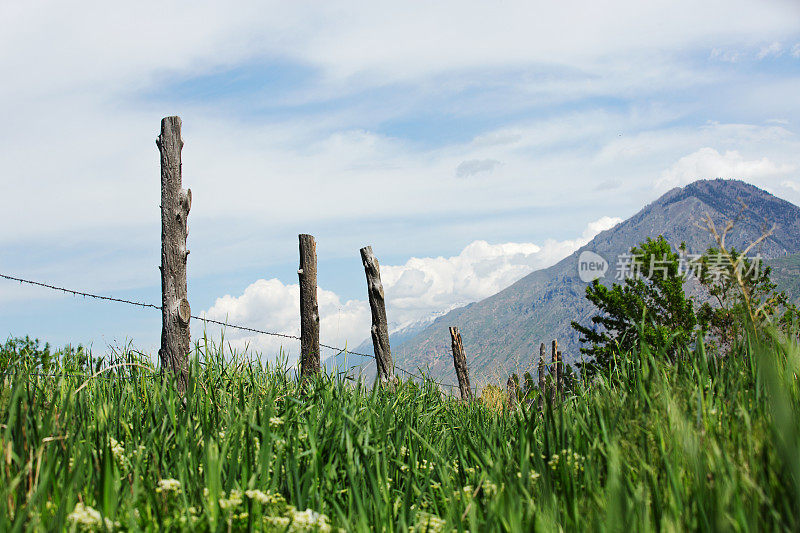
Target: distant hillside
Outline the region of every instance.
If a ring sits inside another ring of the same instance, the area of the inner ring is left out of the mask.
[[[578,278],[577,258],[584,249],[597,253],[607,260],[610,268],[602,282],[611,284],[616,273],[617,257],[648,237],[662,235],[675,246],[685,241],[690,251],[701,254],[714,242],[701,222],[707,212],[719,227],[728,219],[737,219],[736,226],[727,239],[728,245],[742,249],[757,238],[774,223],[777,229],[757,250],[764,258],[775,259],[775,274],[780,283],[800,295],[800,283],[796,275],[800,270],[800,256],[786,257],[800,252],[800,208],[751,185],[737,180],[703,180],[671,190],[629,219],[598,235],[588,244],[552,267],[534,272],[497,294],[478,302],[456,309],[437,319],[411,338],[393,342],[392,351],[397,364],[406,368],[424,368],[437,378],[454,381],[448,326],[454,325],[460,327],[474,384],[502,381],[511,372],[526,369],[533,361],[533,353],[538,357],[539,344],[557,338],[567,361],[572,363],[580,358],[578,336],[570,326],[571,319],[585,322],[594,312],[593,306],[584,297],[586,284]],[[359,347],[371,354],[371,344]],[[743,212],[742,201],[747,207]]]
[[[787,256],[771,259],[767,262],[771,269],[771,280],[776,283],[780,289],[785,291],[796,305],[800,305],[800,254],[793,254]]]

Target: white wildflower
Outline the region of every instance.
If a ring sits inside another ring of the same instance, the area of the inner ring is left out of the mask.
[[[78,501],[72,513],[67,516],[67,520],[72,523],[75,528],[83,530],[94,530],[102,528],[108,531],[121,527],[119,522],[115,522],[108,518],[102,518],[100,512]]]
[[[180,481],[172,478],[167,479],[163,479],[159,480],[156,490],[157,493],[166,493],[175,492],[176,494],[180,493],[181,489],[181,485]]]
[[[270,491],[265,492],[256,489],[246,490],[245,495],[249,498],[263,505],[276,504],[286,503],[282,495],[274,493]]]
[[[239,506],[243,503],[242,494],[241,490],[232,489],[229,495],[226,499],[223,492],[223,497],[219,501],[220,508],[224,510],[233,509]]]
[[[99,527],[102,523],[102,518],[100,512],[89,506],[85,506],[82,502],[78,502],[73,511],[69,514],[67,518],[69,522],[78,527],[89,529]]]
[[[291,530],[298,531],[304,531],[311,530],[323,532],[330,532],[331,528],[328,517],[310,509],[306,509],[306,511],[300,512],[295,509],[291,508],[292,514],[292,526]]]

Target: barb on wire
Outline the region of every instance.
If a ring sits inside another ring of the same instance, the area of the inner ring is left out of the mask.
[[[162,306],[141,302],[90,293],[21,278],[0,273],[0,278],[49,289],[73,295],[114,302],[145,308],[162,310]],[[293,335],[266,331],[199,316],[191,315],[192,319],[244,331],[295,340],[301,340],[301,337]],[[416,374],[400,367],[394,366],[397,370],[422,381],[429,380],[441,386],[453,388],[457,385],[443,383]],[[350,351],[342,348],[320,343],[320,346],[337,351],[368,358],[375,359],[374,355]],[[115,377],[106,377],[106,379],[119,379]],[[75,376],[89,377],[76,374]],[[59,377],[52,374],[50,377]]]

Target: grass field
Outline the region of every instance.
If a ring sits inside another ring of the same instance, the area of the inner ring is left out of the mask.
[[[647,351],[627,355],[618,372],[575,390],[540,414],[534,409],[505,412],[480,401],[466,404],[444,396],[433,386],[402,383],[395,391],[366,387],[327,374],[299,389],[292,372],[249,365],[242,357],[223,353],[217,346],[198,345],[188,392],[183,400],[147,369],[132,365],[116,368],[95,378],[29,376],[20,368],[1,382],[0,408],[2,464],[0,468],[0,531],[24,530],[384,531],[679,530],[797,530],[800,525],[800,394],[797,381],[800,358],[799,346],[782,343],[767,332],[754,335],[727,359],[709,358],[701,347],[671,365]],[[31,343],[8,342],[0,360],[36,362],[41,355]],[[47,369],[52,372],[73,371],[78,357],[73,349]],[[151,363],[123,352],[121,360],[149,367]]]

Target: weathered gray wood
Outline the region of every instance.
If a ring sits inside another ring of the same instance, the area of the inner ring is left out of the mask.
[[[558,372],[558,345],[557,340],[553,340],[551,348],[552,349],[551,356],[551,366],[550,371],[552,379],[552,383],[550,392],[551,396],[551,401],[555,400],[558,388],[558,381],[559,377]]]
[[[449,330],[451,335],[452,349],[454,361],[454,365],[458,381],[462,400],[468,400],[472,398],[472,391],[470,385],[467,364],[460,333],[457,327],[450,327]]]
[[[299,237],[299,245],[300,263],[298,271],[300,290],[301,336],[301,376],[305,377],[320,372],[320,342],[319,338],[320,318],[318,309],[317,288],[317,265],[316,244],[313,236],[302,233]]]
[[[510,412],[516,407],[518,398],[517,397],[517,384],[512,375],[507,379],[507,408]]]
[[[182,190],[182,175],[181,152],[183,145],[181,137],[181,119],[176,116],[162,118],[161,131],[156,141],[160,154],[161,176],[161,260],[162,302],[162,324],[161,347],[159,352],[162,368],[173,373],[178,391],[185,391],[188,375],[188,356],[190,349],[190,330],[189,325],[191,314],[187,291],[187,260],[189,253],[186,244],[188,232],[187,221],[192,199],[191,190]]]
[[[556,373],[557,377],[556,381],[557,391],[559,396],[563,395],[564,378],[563,373],[564,370],[562,356],[562,352],[557,350],[557,356]]]
[[[360,249],[360,252],[366,275],[368,295],[372,318],[371,335],[378,373],[378,377],[381,382],[394,381],[394,368],[389,341],[388,323],[385,305],[385,296],[380,275],[379,263],[372,250],[371,245]]]
[[[546,385],[546,376],[547,370],[545,361],[546,351],[545,343],[541,343],[540,348],[540,356],[538,368],[538,384],[539,392],[538,407],[539,411],[543,411],[545,396],[547,394]]]

